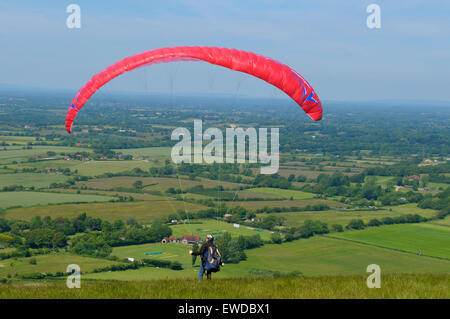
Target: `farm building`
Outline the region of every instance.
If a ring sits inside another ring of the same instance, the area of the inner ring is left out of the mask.
[[[180,239],[180,241],[184,244],[191,244],[198,243],[202,242],[202,241],[199,236],[191,234],[184,234]]]
[[[162,244],[171,243],[178,243],[180,242],[184,244],[188,244],[201,243],[202,241],[199,236],[191,234],[186,234],[179,238],[172,236],[163,238],[161,242]]]
[[[164,237],[161,242],[163,244],[171,242],[172,243],[178,243],[179,241],[175,236],[171,236],[169,237]]]

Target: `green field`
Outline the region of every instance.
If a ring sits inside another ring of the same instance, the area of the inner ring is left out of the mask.
[[[255,198],[269,200],[276,200],[274,199],[283,200],[284,198],[283,196],[272,194],[260,192],[257,192],[257,190],[247,191],[249,190],[245,189],[243,190],[239,190],[237,191],[235,199],[253,199]]]
[[[84,212],[90,216],[107,220],[112,221],[119,219],[125,220],[129,218],[134,218],[141,223],[149,223],[159,218],[166,217],[170,214],[176,213],[180,209],[186,209],[191,212],[201,209],[205,209],[205,207],[197,204],[187,203],[179,201],[151,201],[103,203],[79,204],[66,204],[43,207],[35,207],[11,209],[6,212],[5,218],[29,220],[34,216],[51,216],[52,218],[61,217],[73,218]],[[62,194],[60,195],[75,196],[71,194]],[[56,194],[50,194],[48,195],[56,196]]]
[[[417,254],[420,249],[422,255],[432,256],[450,259],[450,230],[448,227],[425,223],[419,223],[421,224],[387,225],[388,226],[373,227],[363,230],[339,233],[336,233],[330,236],[359,242],[374,245],[401,250]]]
[[[122,192],[116,191],[93,190],[85,189],[82,190],[69,188],[70,189],[55,188],[50,189],[46,189],[45,192],[65,193],[69,193],[74,194],[79,192],[81,194],[92,194],[97,195],[117,197],[121,196],[132,197],[136,200],[143,201],[163,201],[168,200],[168,197],[163,195],[155,195],[147,193]]]
[[[344,207],[349,206],[334,200],[314,199],[304,199],[302,200],[280,200],[258,201],[240,201],[236,200],[232,202],[227,202],[226,205],[232,207],[237,206],[241,206],[245,208],[250,210],[254,210],[266,207],[305,207],[308,205],[326,204],[331,208],[340,207]]]
[[[11,169],[34,168],[41,170],[43,170],[47,168],[62,169],[68,168],[72,170],[76,170],[76,166],[80,165],[84,161],[76,160],[72,160],[57,159],[53,160],[44,160],[33,162],[29,162],[11,165],[7,165]]]
[[[366,176],[366,182],[368,177],[374,177],[375,179],[375,183],[378,185],[382,185],[380,186],[385,187],[389,184],[388,183],[395,180],[395,178],[391,176]]]
[[[0,285],[0,299],[6,299],[95,299],[99,298],[124,299],[140,299],[144,298],[157,299],[213,299],[217,298],[226,299],[293,299],[354,298],[361,299],[368,298],[395,299],[402,298],[411,299],[415,298],[424,299],[450,299],[449,289],[450,281],[450,275],[422,275],[388,275],[382,277],[382,285],[380,289],[368,289],[366,283],[366,276],[351,276],[308,278],[299,277],[295,278],[237,279],[202,281],[173,279],[169,280],[158,280],[150,282],[82,282],[82,289],[67,289],[65,283],[49,283],[38,285]]]
[[[326,222],[330,228],[334,224],[338,224],[345,226],[353,219],[362,219],[366,223],[375,218],[380,220],[385,217],[392,217],[402,215],[401,213],[395,212],[391,212],[387,210],[369,211],[338,210],[329,210],[327,211],[312,211],[298,212],[276,213],[276,216],[283,217],[286,219],[285,224],[289,226],[301,226],[305,220],[316,220]],[[259,218],[263,218],[268,215],[263,213],[256,216]]]
[[[88,149],[72,147],[52,146],[35,146],[31,149],[23,149],[19,147],[15,146],[6,147],[7,150],[0,149],[0,163],[4,165],[4,164],[8,164],[14,161],[21,162],[26,161],[30,157],[40,156],[41,157],[46,157],[47,155],[46,153],[50,151],[55,152],[58,157],[60,153],[73,153],[78,151],[83,152],[90,152],[90,150]]]
[[[312,193],[309,193],[301,191],[284,189],[274,188],[268,188],[264,187],[262,188],[256,188],[248,189],[245,191],[252,192],[261,193],[265,193],[273,195],[277,195],[288,199],[292,198],[295,199],[310,199],[315,197],[316,195]]]
[[[436,210],[428,209],[423,209],[416,206],[418,205],[414,203],[411,203],[407,204],[389,207],[393,212],[397,212],[403,214],[419,214],[425,217],[429,217],[434,216],[437,212]]]
[[[0,188],[7,186],[16,185],[20,185],[25,187],[29,187],[33,186],[36,188],[42,188],[47,187],[53,183],[61,183],[66,182],[69,177],[62,174],[50,173],[46,174],[32,173],[18,173],[14,174],[0,174]]]
[[[27,206],[44,205],[53,204],[70,203],[101,202],[109,201],[113,199],[113,197],[93,195],[63,194],[52,193],[36,192],[0,192],[0,208],[6,208],[14,206]]]
[[[155,165],[150,162],[145,160],[121,161],[99,161],[92,160],[88,161],[84,161],[77,165],[72,168],[78,170],[79,174],[87,176],[97,176],[106,173],[117,173],[126,171],[131,170],[135,168],[140,168],[147,171],[151,167]]]
[[[163,158],[169,158],[171,153],[171,148],[169,147],[151,147],[149,148],[141,148],[121,149],[117,149],[113,150],[116,152],[120,152],[127,155],[132,155],[133,157],[140,156],[146,157],[150,157],[150,159]]]
[[[241,235],[248,236],[259,234],[262,239],[266,240],[270,239],[271,232],[267,230],[257,231],[253,228],[242,225],[241,224],[239,228],[235,228],[232,223],[228,223],[214,220],[207,219],[205,220],[195,220],[195,223],[190,223],[191,221],[186,221],[186,223],[171,226],[174,236],[180,237],[185,234],[189,234],[192,233],[197,235],[204,239],[209,232],[215,235],[219,235],[225,232],[229,232],[233,236],[237,236]],[[197,222],[201,222],[201,224],[197,224]]]
[[[430,223],[434,224],[437,224],[445,226],[450,227],[450,216],[448,216],[444,219],[436,220]]]
[[[239,278],[260,277],[264,272],[277,271],[285,273],[299,271],[308,276],[365,275],[368,264],[378,264],[381,268],[383,274],[402,273],[436,273],[447,274],[450,266],[450,261],[423,256],[417,256],[412,254],[329,237],[316,236],[308,239],[303,239],[279,245],[267,244],[262,247],[245,251],[249,259],[238,264],[226,264],[220,272],[213,275],[217,278]],[[145,258],[144,252],[165,251],[161,254],[150,257],[168,260],[177,260],[183,264],[184,270],[176,271],[159,268],[143,268],[136,270],[91,274],[86,278],[108,280],[149,280],[176,277],[195,278],[198,271],[198,266],[192,268],[190,256],[188,254],[189,247],[182,244],[147,244],[115,248],[113,254],[123,257]]]
[[[54,253],[46,255],[40,255],[28,258],[21,258],[4,260],[0,260],[0,278],[5,278],[9,274],[11,275],[37,272],[50,273],[63,272],[65,273],[68,265],[72,264],[76,264],[80,266],[82,272],[89,272],[102,267],[113,264],[117,264],[120,262],[107,260],[96,258],[86,257],[64,253],[52,254]],[[30,258],[35,258],[37,262],[36,264],[30,264]]]

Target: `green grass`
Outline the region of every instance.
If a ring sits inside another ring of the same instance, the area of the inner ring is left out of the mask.
[[[119,176],[120,177],[104,178],[98,178],[76,183],[77,187],[85,186],[89,188],[102,189],[113,189],[119,187],[132,188],[135,181],[142,181],[145,190],[163,192],[170,188],[186,190],[192,187],[202,185],[206,188],[212,188],[221,185],[227,189],[235,189],[243,185],[240,184],[221,181],[220,182],[206,179],[196,180],[190,180],[183,177],[178,178],[174,177],[173,178],[165,177],[141,177]]]
[[[165,279],[172,279],[176,278],[181,279],[196,278],[198,273],[198,267],[194,268],[190,267],[181,271],[172,270],[167,268],[144,267],[136,270],[131,270],[112,272],[96,273],[86,274],[83,278],[90,280],[104,280],[111,281],[109,280],[128,281],[158,280]]]
[[[155,165],[148,161],[143,160],[123,161],[96,161],[93,160],[89,161],[84,161],[77,165],[72,168],[77,169],[80,174],[86,176],[97,176],[106,173],[117,173],[131,170],[135,168],[140,168],[147,171],[151,167]]]
[[[215,235],[219,235],[225,232],[229,232],[233,236],[237,236],[241,235],[248,236],[259,234],[263,240],[270,240],[271,231],[265,230],[259,232],[254,229],[250,229],[246,226],[242,225],[241,224],[239,228],[235,228],[232,223],[228,223],[209,219],[205,220],[195,220],[195,222],[202,222],[202,224],[191,224],[189,220],[184,224],[180,224],[171,226],[174,236],[181,237],[182,235],[192,233],[197,235],[204,239],[209,232]]]
[[[439,189],[443,188],[441,189],[445,189],[450,186],[448,185],[450,184],[443,183],[439,183],[431,182],[426,186],[433,188]]]
[[[285,273],[300,271],[306,276],[365,275],[368,264],[378,264],[381,268],[382,274],[405,273],[436,273],[447,274],[450,267],[450,261],[423,256],[419,256],[395,250],[371,246],[364,244],[327,237],[317,236],[312,238],[299,240],[279,245],[267,244],[262,247],[245,251],[248,259],[237,264],[226,264],[219,273],[214,274],[214,278],[261,278],[265,275],[256,274],[254,270],[265,271],[278,271]],[[189,247],[182,244],[156,244],[148,244],[115,248],[112,254],[125,257],[145,258],[145,252],[164,251],[163,254],[152,256],[154,258],[181,262],[184,268],[181,272],[162,268],[144,268],[119,272],[113,272],[85,275],[90,279],[113,280],[150,280],[166,278],[195,278],[198,272],[198,259],[196,268],[191,266],[191,258],[188,254]]]
[[[237,191],[237,197],[235,197],[235,201],[237,199],[250,199],[257,198],[267,200],[267,199],[271,199],[275,200],[276,199],[281,200],[285,199],[282,196],[278,195],[260,192],[256,190],[249,191],[246,189],[242,190]]]
[[[81,289],[67,289],[65,283],[50,283],[32,286],[4,284],[0,286],[0,299],[15,299],[90,299],[107,298],[118,299],[139,299],[143,298],[156,299],[259,299],[348,298],[412,299],[416,298],[425,299],[450,299],[449,289],[450,281],[450,275],[388,275],[382,277],[381,289],[369,289],[366,284],[366,276],[347,276],[308,278],[297,277],[268,279],[236,279],[204,281],[172,279],[147,282],[81,282]]]
[[[305,220],[309,219],[312,220],[317,220],[328,223],[329,229],[334,224],[339,224],[345,226],[353,219],[361,219],[366,223],[375,218],[380,220],[384,217],[393,217],[402,215],[401,213],[395,212],[391,212],[387,210],[371,211],[336,210],[329,210],[327,211],[314,211],[298,212],[276,213],[275,216],[284,217],[286,220],[284,225],[291,226],[301,226]],[[263,214],[257,214],[257,217],[262,218],[267,217],[267,214],[261,213]]]
[[[416,206],[418,205],[414,203],[410,203],[408,204],[400,205],[396,206],[386,207],[388,209],[392,209],[393,212],[397,212],[403,214],[417,214],[421,215],[425,217],[430,217],[434,216],[437,212],[436,210],[428,209],[423,209]]]
[[[72,147],[52,146],[35,146],[31,149],[23,149],[18,146],[5,147],[8,149],[4,152],[3,148],[0,148],[0,162],[2,165],[10,163],[14,161],[21,162],[26,161],[30,157],[40,156],[46,157],[48,151],[54,152],[58,155],[63,152],[66,153],[70,152],[71,153],[79,151],[83,151],[90,152],[90,150],[88,149]]]
[[[300,200],[280,200],[258,201],[238,201],[236,200],[232,202],[226,202],[226,205],[232,207],[237,206],[241,206],[245,208],[250,210],[254,210],[266,207],[305,207],[308,205],[327,204],[330,208],[339,207],[344,207],[349,206],[334,200],[314,199],[302,199]]]
[[[384,187],[386,187],[389,182],[394,180],[395,177],[389,176],[370,176],[371,177],[375,177],[375,181],[376,185],[380,185]],[[367,182],[367,179],[369,176],[367,176],[366,179]]]
[[[53,183],[61,183],[66,181],[69,177],[61,174],[49,173],[50,174],[28,173],[18,173],[14,174],[0,174],[0,188],[7,186],[16,185],[20,185],[25,187],[29,187],[33,186],[36,188],[42,188],[47,187]]]
[[[388,226],[373,227],[363,230],[345,232],[341,233],[336,233],[329,236],[351,240],[363,243],[401,250],[417,254],[420,248],[422,255],[432,256],[450,259],[450,230],[448,227],[425,223],[419,223],[421,224],[387,225]]]
[[[167,200],[167,196],[162,196],[145,193],[124,192],[112,191],[96,190],[82,189],[84,190],[68,188],[70,189],[55,188],[50,189],[45,189],[46,192],[67,193],[76,194],[74,193],[80,192],[80,194],[89,194],[109,196],[117,197],[121,196],[132,197],[136,200],[149,201],[163,201]]]
[[[49,216],[53,218],[60,217],[74,218],[84,212],[90,216],[107,220],[112,221],[119,219],[125,220],[129,218],[134,218],[141,223],[150,223],[156,219],[166,217],[170,214],[176,213],[177,210],[186,208],[189,211],[196,211],[200,209],[205,209],[205,207],[197,204],[188,203],[184,203],[180,201],[173,201],[173,202],[161,200],[161,201],[124,202],[106,203],[74,204],[66,204],[43,207],[35,207],[11,209],[6,212],[5,218],[14,219],[30,220],[34,216]],[[49,195],[55,196],[54,193]],[[75,196],[71,194],[67,196]]]
[[[75,160],[71,160],[58,159],[54,160],[47,160],[43,161],[31,162],[24,163],[12,165],[8,165],[8,167],[12,169],[33,168],[39,169],[41,170],[47,168],[63,169],[68,168],[72,170],[75,170],[77,165],[79,165],[84,162],[83,161]]]
[[[450,216],[447,216],[446,218],[438,220],[433,221],[432,224],[437,224],[445,226],[450,227]]]
[[[248,260],[236,265],[228,265],[224,272],[231,272],[238,271],[244,274],[252,269],[277,270],[284,272],[289,272],[295,270],[301,271],[305,276],[344,275],[360,275],[364,274],[369,264],[378,264],[381,268],[383,273],[447,273],[450,268],[450,261],[423,256],[419,256],[411,254],[349,241],[341,240],[328,237],[315,236],[309,239],[303,239],[279,245],[267,244],[263,247],[246,251]]]
[[[275,195],[279,195],[280,197],[298,199],[310,199],[315,197],[316,195],[311,193],[303,192],[304,191],[291,190],[275,188],[269,188],[266,187],[262,188],[257,188],[247,189],[247,191],[252,192],[261,193],[265,193]]]
[[[67,266],[71,264],[76,264],[80,266],[82,272],[90,272],[97,268],[119,263],[120,262],[107,260],[62,253],[54,253],[46,255],[38,255],[33,257],[2,260],[0,262],[0,278],[5,278],[9,273],[12,277],[15,274],[20,274],[36,272],[52,273],[61,272],[66,272]],[[37,265],[30,264],[30,258],[35,258],[37,262]]]
[[[51,204],[70,203],[95,202],[101,202],[110,201],[113,197],[93,195],[64,194],[56,193],[32,192],[0,192],[0,208],[6,208],[14,206],[24,206],[46,205]]]
[[[151,159],[156,158],[169,158],[171,153],[171,148],[169,147],[152,147],[148,148],[143,148],[121,149],[115,149],[114,151],[129,155],[136,156],[150,157]]]

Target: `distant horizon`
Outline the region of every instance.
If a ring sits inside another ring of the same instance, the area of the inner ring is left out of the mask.
[[[174,96],[181,97],[185,96],[190,97],[204,97],[213,96],[227,98],[234,98],[237,96],[240,98],[253,99],[267,99],[266,96],[246,94],[245,92],[240,92],[236,95],[232,93],[208,92],[153,92],[134,90],[108,90],[107,95],[121,97],[129,97],[133,95],[137,97],[141,97],[145,95],[150,96]],[[405,103],[420,104],[427,103],[440,104],[438,106],[446,106],[450,107],[450,100],[428,99],[424,100],[407,98],[401,98],[393,99],[388,98],[384,99],[369,99],[365,100],[353,99],[354,100],[326,99],[321,101],[325,103],[370,103],[386,105],[387,104]],[[76,94],[79,88],[75,89],[65,88],[51,88],[20,85],[8,83],[0,83],[0,93],[8,93],[8,90],[27,93],[45,93],[52,92],[62,94]],[[273,96],[269,99],[280,101],[285,100],[289,101],[289,97],[280,91],[279,96]],[[101,98],[106,99],[109,97],[101,94],[101,88],[98,93],[93,95],[93,98]]]

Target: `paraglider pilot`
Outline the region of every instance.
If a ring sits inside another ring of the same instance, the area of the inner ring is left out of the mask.
[[[214,243],[214,237],[211,233],[206,236],[205,242],[198,251],[194,252],[191,249],[189,252],[190,255],[201,256],[201,263],[199,272],[197,280],[202,280],[205,271],[206,269],[207,275],[207,279],[211,281],[211,273],[214,272],[219,271],[219,267],[225,265],[220,259],[220,254],[217,249]],[[218,264],[215,268],[205,264],[209,263],[208,259],[211,259],[211,255],[219,257],[216,257]]]

